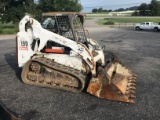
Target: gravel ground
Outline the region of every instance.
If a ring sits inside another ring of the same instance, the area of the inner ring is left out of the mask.
[[[16,34],[12,34],[10,35],[0,35],[0,40],[5,40],[14,39],[16,36]]]
[[[143,31],[136,31],[132,29],[125,29],[111,28],[103,26],[99,26],[95,24],[95,20],[87,20],[85,24],[86,27],[90,32],[89,36],[94,39],[95,39],[101,44],[106,45],[106,51],[113,52],[128,66],[128,68],[138,75],[137,87],[136,94],[137,92],[136,104],[131,104],[107,100],[97,98],[90,95],[84,92],[77,94],[59,90],[44,88],[33,86],[23,84],[20,77],[21,69],[17,67],[15,55],[15,43],[14,36],[5,40],[1,39],[0,44],[0,100],[5,107],[17,115],[23,120],[60,120],[64,119],[69,120],[107,120],[116,120],[120,119],[127,120],[158,120],[160,117],[159,113],[160,109],[160,81],[159,83],[160,75],[160,34],[159,32]]]

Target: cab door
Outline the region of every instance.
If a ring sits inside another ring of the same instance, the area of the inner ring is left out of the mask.
[[[144,29],[150,29],[150,23],[148,22],[146,22],[144,26]]]

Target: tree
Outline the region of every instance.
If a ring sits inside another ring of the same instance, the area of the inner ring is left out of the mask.
[[[101,12],[107,12],[109,10],[104,10]]]
[[[112,12],[112,9],[110,9],[106,12]]]
[[[7,0],[7,3],[6,0],[1,0],[2,5],[3,4],[2,6],[0,5],[1,12],[0,16],[3,22],[11,22],[11,21],[15,23],[19,22],[21,18],[26,14],[24,13],[30,13],[30,14],[34,12],[35,11],[34,6],[35,8],[35,5],[33,1],[34,0]]]
[[[149,14],[147,14],[148,6],[146,3],[143,3],[138,7],[139,13],[141,16],[145,16]]]
[[[42,12],[48,12],[63,11],[68,12],[66,11],[74,12],[78,12],[82,10],[82,6],[79,2],[79,0],[40,0],[35,4],[34,2],[35,0],[1,0],[0,3],[0,18],[1,18],[3,22],[8,22],[12,21],[16,23],[17,22],[19,22],[26,13],[28,13],[32,15],[38,19],[40,18]]]
[[[152,0],[150,5],[151,15],[154,16],[159,16],[160,14],[160,2],[156,0]]]
[[[103,12],[103,8],[101,6],[98,10],[98,12]]]
[[[63,11],[68,12],[78,12],[82,10],[82,6],[79,2],[79,0],[39,0],[38,7],[41,11],[42,12],[55,12],[60,11],[58,12],[62,11],[61,12]]]
[[[6,1],[2,0],[0,2],[0,14],[3,14],[6,4]]]
[[[94,8],[92,11],[93,13],[97,13],[98,11],[98,9]]]
[[[137,10],[131,15],[134,16],[139,16],[140,15],[138,11]]]
[[[126,7],[126,11],[129,10],[137,10],[139,6],[135,6],[127,8]]]
[[[125,11],[125,9],[124,8],[120,8],[116,11]]]

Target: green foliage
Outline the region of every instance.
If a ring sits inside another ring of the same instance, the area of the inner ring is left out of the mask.
[[[98,10],[98,12],[103,12],[103,8],[101,6]]]
[[[149,5],[145,3],[143,3],[138,7],[139,13],[139,15],[142,16],[149,16],[150,14]]]
[[[2,0],[0,2],[0,14],[2,14],[2,10],[3,11],[6,4],[6,1]]]
[[[6,28],[0,29],[0,34],[14,34],[18,32],[18,28],[17,27],[15,28]]]
[[[107,10],[103,10],[103,8],[101,6],[98,10],[97,8],[92,9],[92,13],[103,13],[112,12],[112,10],[111,9]]]
[[[131,15],[134,16],[140,16],[140,14],[137,10]]]
[[[0,20],[0,34],[14,34],[18,32],[18,25],[16,24],[11,23],[13,22],[8,23],[4,23],[2,24]]]
[[[125,8],[120,8],[113,11],[117,11],[115,12],[119,11],[117,12],[121,11],[134,10],[136,11],[131,15],[134,16],[160,16],[160,1],[158,0],[151,0],[151,3],[149,4],[143,3],[139,6],[134,6],[129,8],[123,9]],[[92,13],[97,13],[106,12],[110,12],[113,10],[109,11],[111,10],[103,10],[102,8],[96,9],[98,8],[94,8],[92,11]]]
[[[82,10],[82,6],[79,2],[79,0],[39,0],[38,8],[43,12],[78,12]]]
[[[84,18],[87,20],[91,20],[95,18],[88,17]]]
[[[135,12],[131,15],[135,16],[139,16],[137,15],[144,16],[160,16],[160,1],[156,0],[151,0],[151,3],[149,4],[143,3],[138,7],[139,13],[139,14],[136,12]]]
[[[0,24],[0,29],[9,28],[14,28],[17,27],[13,24],[5,24],[7,25],[3,24],[1,26]]]
[[[92,13],[99,13],[97,12],[101,13],[104,12],[102,13],[108,12],[112,12],[113,11],[117,12],[122,11],[135,10],[137,10],[138,6],[132,6],[134,7],[125,8],[121,8],[113,10],[111,9],[106,10],[108,9],[103,9],[101,6],[99,9],[95,8],[92,9]]]
[[[127,10],[123,8],[119,8],[119,9],[114,10],[120,12],[120,11],[124,11]]]
[[[144,11],[148,9],[148,5],[146,3],[142,3],[138,8],[138,10],[140,10]]]
[[[98,11],[98,9],[94,8],[92,11],[92,13],[97,13]]]
[[[2,0],[1,3],[3,3],[3,6],[0,6],[1,12],[0,16],[2,20],[2,22],[8,22],[13,21],[13,23],[16,23],[20,21],[25,14],[26,13],[35,14],[36,12],[36,8],[35,10],[36,4],[32,1],[34,0],[7,0],[7,3],[6,0]]]
[[[150,5],[151,13],[152,16],[159,16],[160,14],[160,1],[154,0],[152,0]]]
[[[114,25],[114,22],[112,21],[107,21],[102,24],[106,25]]]
[[[7,23],[11,21],[14,23],[16,23],[20,21],[27,12],[37,19],[40,20],[41,14],[43,12],[54,12],[58,11],[73,12],[78,12],[82,10],[82,6],[79,2],[79,0],[38,0],[37,3],[34,3],[35,0],[1,0],[0,3],[0,17],[2,21],[3,22],[7,22]]]

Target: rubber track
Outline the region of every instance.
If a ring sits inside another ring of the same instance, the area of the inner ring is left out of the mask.
[[[70,90],[64,87],[57,88],[59,89],[65,90],[78,93],[82,91],[84,89],[86,81],[86,75],[80,71],[76,69],[74,69],[70,67],[63,65],[53,61],[53,60],[43,57],[35,57],[37,58],[33,58],[32,61],[33,62],[37,62],[48,67],[48,68],[59,71],[60,72],[66,73],[67,74],[73,77],[74,77],[80,81],[81,85],[81,87],[77,89],[74,88],[73,90]],[[58,87],[54,87],[56,88]]]

